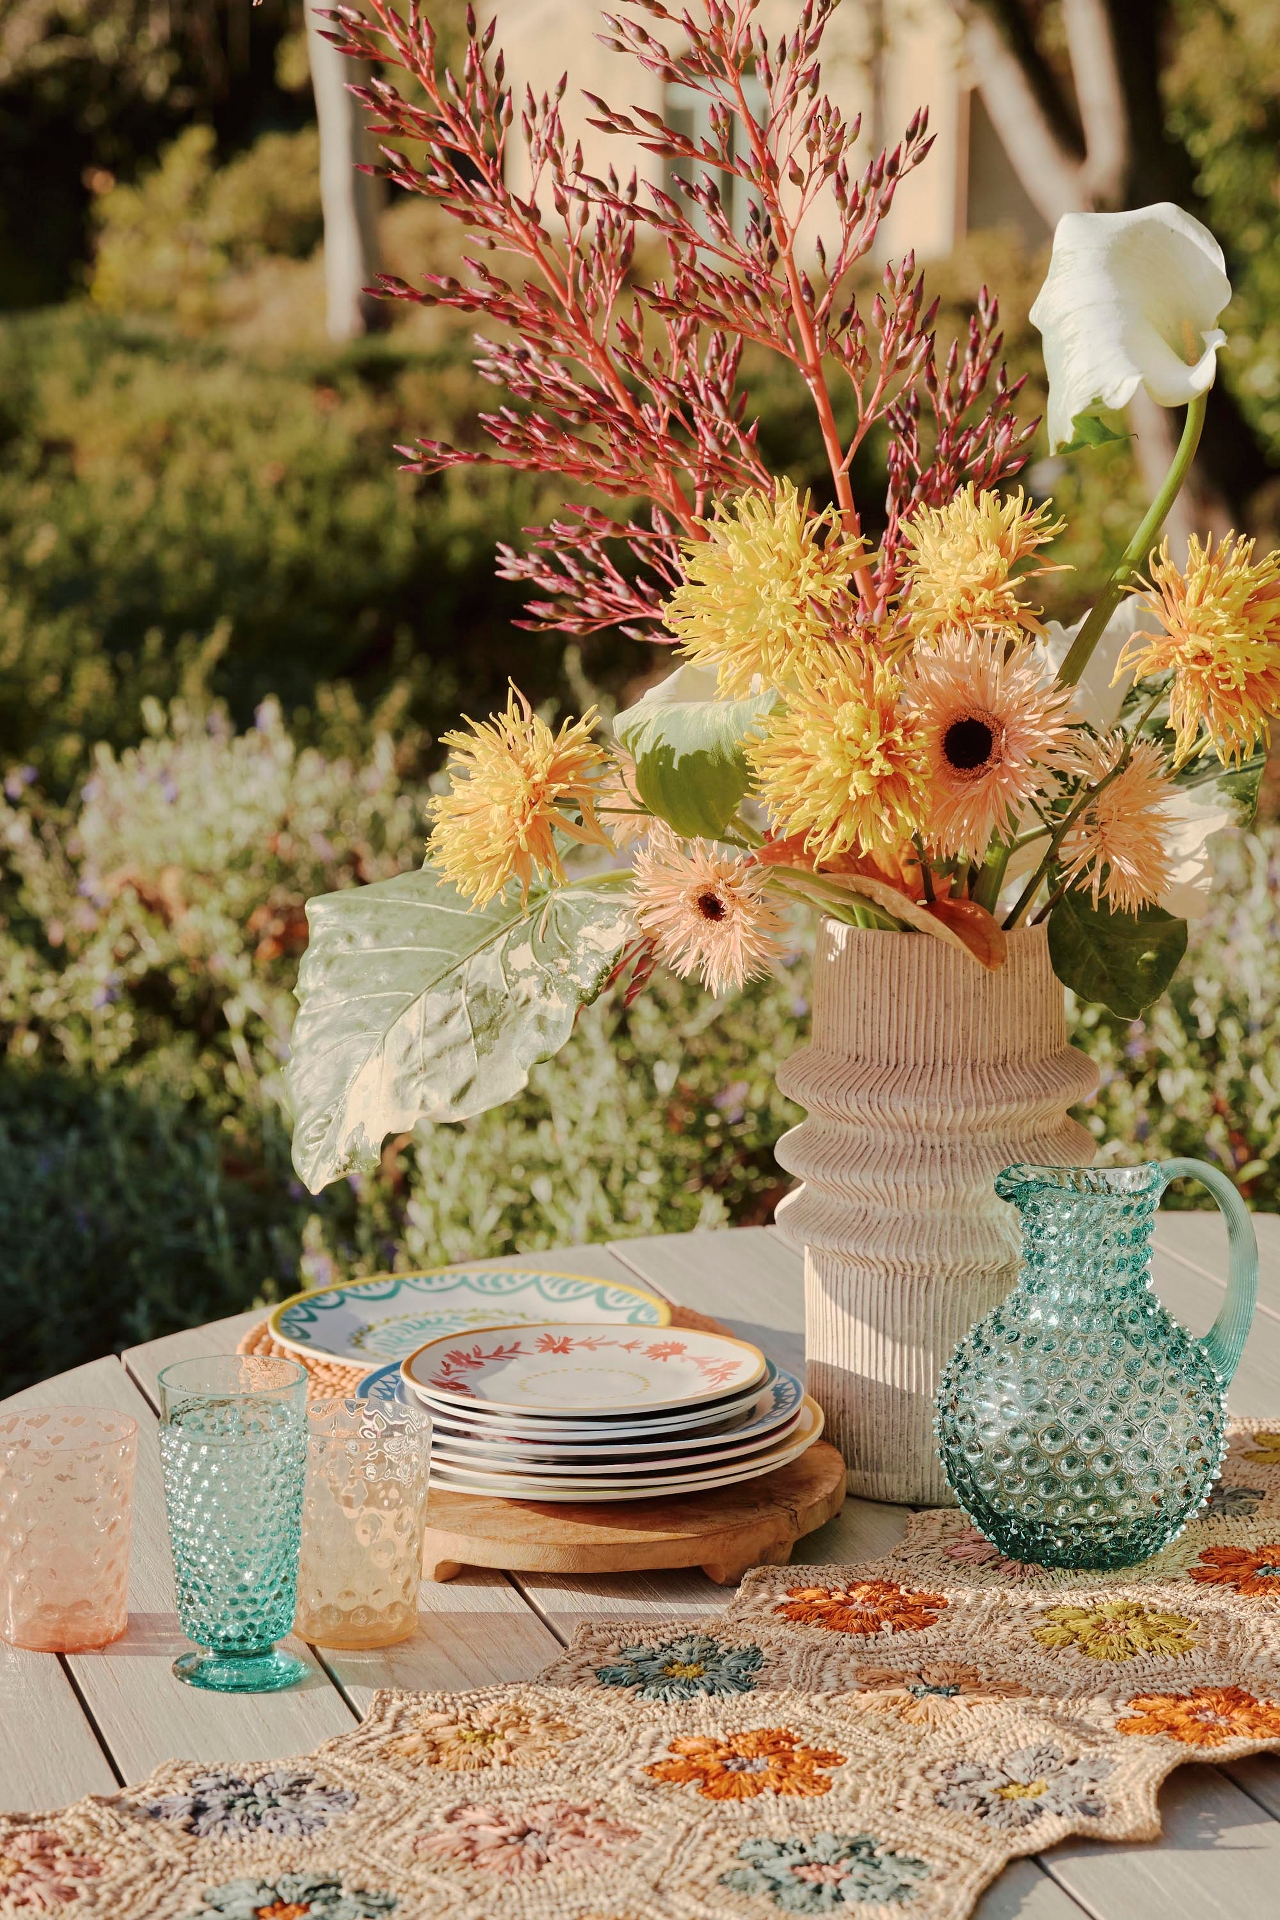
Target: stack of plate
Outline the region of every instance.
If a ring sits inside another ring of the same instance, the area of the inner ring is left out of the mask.
[[[369,1398],[410,1397],[426,1406],[434,1419],[433,1477],[453,1492],[543,1502],[619,1501],[703,1491],[754,1478],[793,1461],[820,1437],[823,1416],[795,1376],[777,1368],[753,1345],[717,1334],[614,1324],[588,1325],[579,1320],[494,1328],[467,1338],[449,1334],[429,1341],[395,1368],[385,1367],[363,1384]]]

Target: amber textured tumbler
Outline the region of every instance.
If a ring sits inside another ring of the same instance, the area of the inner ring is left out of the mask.
[[[415,1631],[430,1464],[431,1422],[426,1412],[406,1406],[373,1406],[360,1398],[313,1402],[308,1409],[308,1459],[295,1633],[312,1644],[341,1649],[376,1648],[403,1640]]]
[[[127,1624],[128,1584],[138,1427],[133,1417],[113,1411],[79,1407],[33,1407],[0,1415],[0,1637],[12,1645],[47,1652],[75,1652],[104,1646],[122,1636]]]

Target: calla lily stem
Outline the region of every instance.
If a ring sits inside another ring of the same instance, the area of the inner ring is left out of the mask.
[[[1058,672],[1057,679],[1063,685],[1077,684],[1111,615],[1132,578],[1146,565],[1150,551],[1188,474],[1198,446],[1205,419],[1208,391],[1194,396],[1189,402],[1181,441],[1162,486],[1075,639]]]

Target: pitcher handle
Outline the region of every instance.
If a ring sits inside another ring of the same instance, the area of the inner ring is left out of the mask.
[[[1213,1327],[1199,1342],[1226,1389],[1238,1367],[1254,1315],[1258,1280],[1258,1249],[1251,1217],[1234,1184],[1217,1168],[1195,1159],[1174,1159],[1161,1165],[1161,1190],[1178,1177],[1193,1178],[1209,1190],[1226,1220],[1229,1239],[1229,1260],[1226,1299]]]

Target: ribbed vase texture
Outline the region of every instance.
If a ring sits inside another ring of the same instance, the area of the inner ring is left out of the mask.
[[[995,1175],[1015,1161],[1083,1167],[1093,1158],[1093,1140],[1067,1111],[1096,1088],[1095,1065],[1066,1041],[1064,993],[1050,966],[1045,928],[1020,929],[1010,935],[1007,964],[994,974],[939,939],[822,922],[815,955],[812,1039],[779,1070],[779,1085],[809,1116],[778,1143],[777,1160],[804,1182],[778,1206],[777,1225],[805,1254],[808,1387],[827,1413],[827,1435],[847,1459],[850,1491],[863,1497],[914,1504],[956,1505],[937,1458],[932,1403],[942,1369],[964,1333],[1012,1289],[1019,1264],[1016,1214],[993,1190]]]

